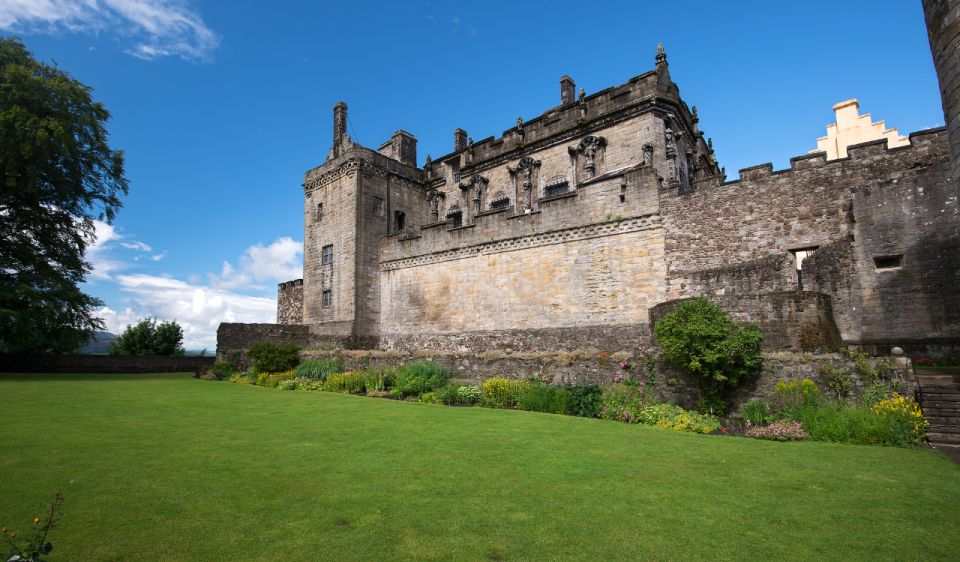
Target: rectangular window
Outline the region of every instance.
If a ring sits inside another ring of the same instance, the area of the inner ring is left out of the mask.
[[[381,217],[385,216],[385,203],[383,198],[378,197],[374,196],[374,212],[376,216],[381,216]]]
[[[322,292],[322,305],[324,308],[328,308],[332,306],[332,289],[324,289]]]
[[[321,265],[332,264],[333,260],[333,249],[332,245],[327,245],[322,247],[322,256]]]
[[[901,267],[902,261],[902,253],[901,255],[883,256],[874,257],[875,266],[877,270],[892,269]]]
[[[394,232],[401,232],[405,227],[405,213],[402,211],[394,211]]]
[[[550,197],[560,195],[567,192],[569,184],[565,181],[561,182],[546,186],[546,191],[545,196]]]
[[[316,220],[319,221],[322,219],[323,215],[323,204],[322,202],[318,202],[316,209]]]
[[[459,162],[451,162],[449,165],[451,170],[452,179],[453,183],[459,183],[461,180],[461,173],[460,169]]]
[[[798,289],[802,291],[803,289],[802,265],[804,260],[815,252],[818,246],[812,246],[805,248],[801,248],[790,250],[793,255],[795,260],[798,282]]]

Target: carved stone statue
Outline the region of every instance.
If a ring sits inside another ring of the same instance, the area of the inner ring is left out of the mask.
[[[674,159],[676,156],[676,150],[677,150],[674,132],[668,127],[665,132],[666,144],[666,155],[668,159]]]

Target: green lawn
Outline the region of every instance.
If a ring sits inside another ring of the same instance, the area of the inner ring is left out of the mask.
[[[133,560],[648,560],[655,559],[766,560],[955,560],[960,558],[960,468],[932,451],[812,443],[780,443],[682,433],[597,420],[512,411],[437,406],[317,392],[295,392],[195,380],[186,375],[0,375],[3,438],[0,442],[0,525],[24,528],[58,489],[65,495],[61,526],[52,533],[54,561]]]

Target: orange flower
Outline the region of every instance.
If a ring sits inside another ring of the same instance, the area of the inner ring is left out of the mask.
[[[34,524],[36,524],[40,522],[40,518],[39,517],[35,517],[33,520]]]

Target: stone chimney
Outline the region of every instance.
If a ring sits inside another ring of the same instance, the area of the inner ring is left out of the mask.
[[[414,136],[402,130],[397,130],[387,142],[380,146],[379,152],[404,164],[409,166],[416,167],[417,153],[417,141]]]
[[[333,115],[333,144],[332,153],[334,158],[339,157],[344,147],[345,141],[349,138],[347,134],[347,103],[340,101],[334,106]]]
[[[467,145],[467,133],[464,129],[457,128],[454,132],[454,138],[455,142],[454,149],[457,152],[461,151],[466,149]]]
[[[575,102],[575,83],[569,76],[565,75],[560,78],[561,105],[566,105]]]

